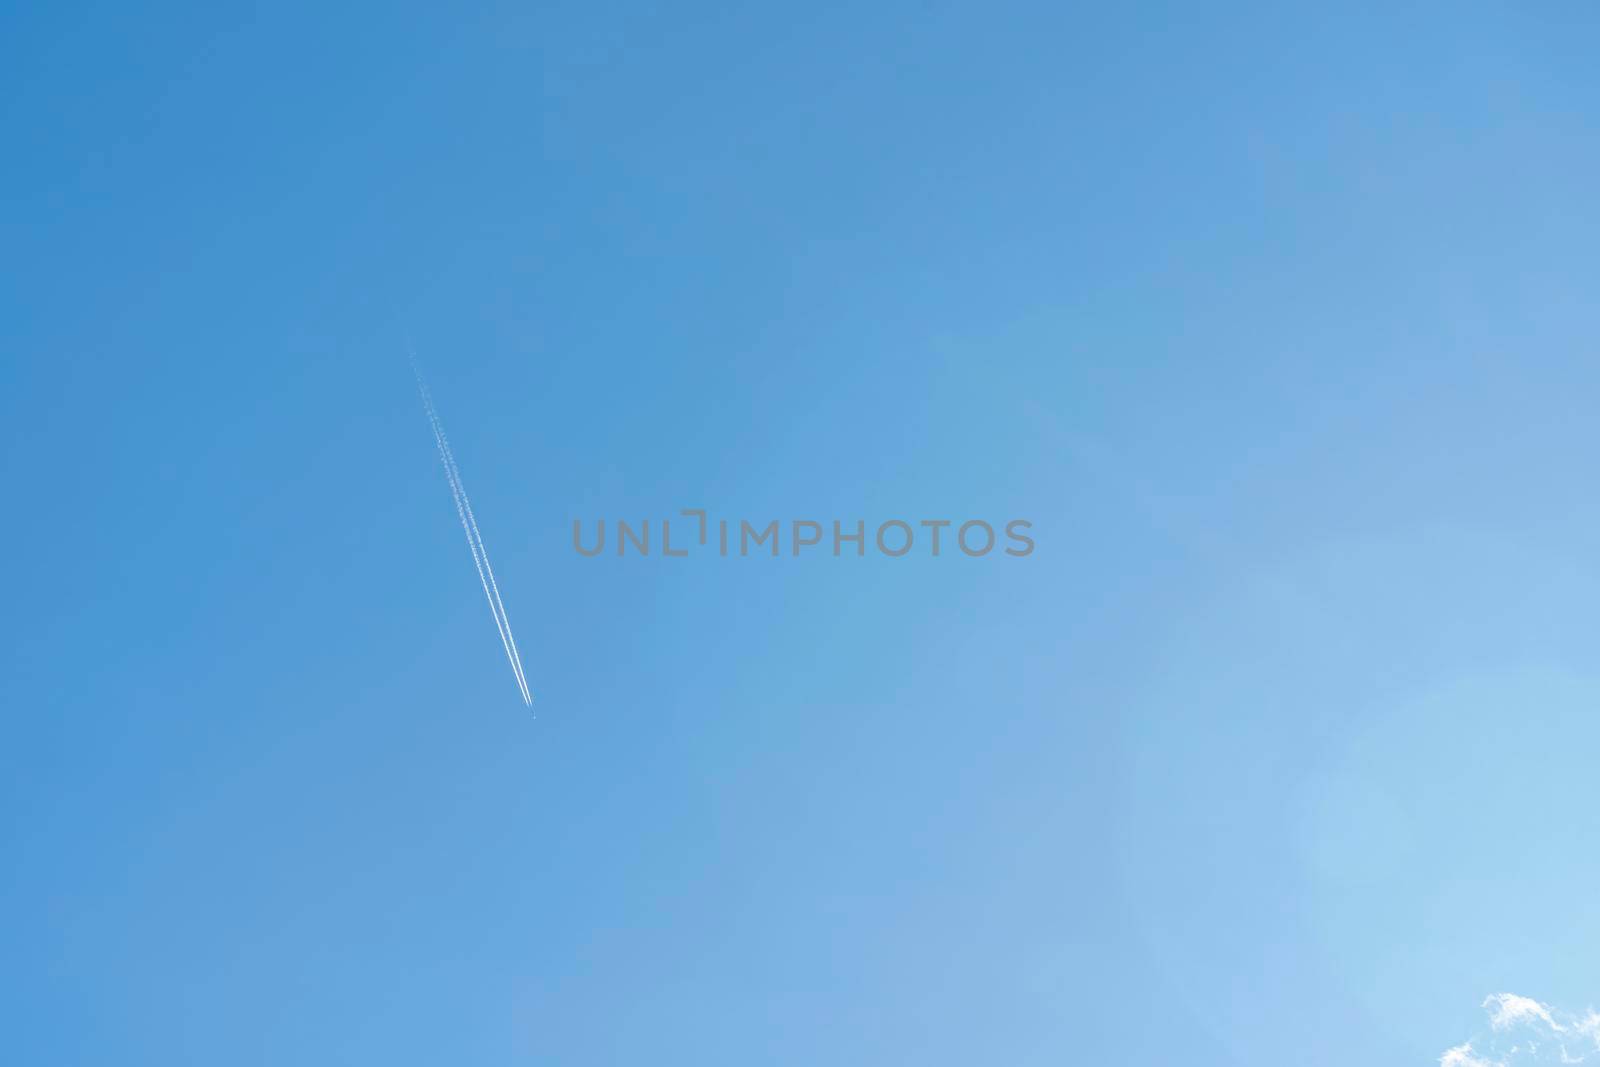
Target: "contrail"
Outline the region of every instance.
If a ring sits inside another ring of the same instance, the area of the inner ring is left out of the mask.
[[[502,642],[525,702],[531,704],[531,699],[503,605],[489,565],[487,553],[470,508],[470,501],[466,494],[445,435],[431,407],[431,398],[424,392],[441,457],[461,523]]]
[[[489,564],[486,547],[475,522],[459,471],[431,401],[431,397],[423,386],[422,393],[458,513],[483,588],[509,661],[525,703],[531,705],[531,697],[503,604]]]
[[[469,522],[463,502],[464,496],[448,445],[426,389],[422,387],[422,394],[453,498],[477,571],[504,647],[509,659],[511,652],[504,624],[486,578],[479,543]],[[513,671],[517,671],[517,661],[513,660]]]
[[[531,698],[521,662],[481,535],[478,528],[454,458],[413,353],[412,364],[421,396],[430,422],[456,507],[478,574],[519,689],[526,705],[531,706]]]
[[[476,542],[478,552],[481,556],[483,569],[487,576],[489,590],[492,594],[494,607],[502,627],[506,645],[526,702],[532,705],[519,652],[512,636],[509,622],[477,523],[447,439],[441,429],[438,436],[446,462],[452,473],[454,482],[459,491],[467,522],[470,526],[470,535]]]

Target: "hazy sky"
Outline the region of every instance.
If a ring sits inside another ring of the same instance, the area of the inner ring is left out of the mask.
[[[820,1065],[1400,1065],[1509,1054],[1512,994],[1516,1027],[1561,1026],[1575,1056],[1600,989],[1597,553],[1600,17],[1583,4],[1076,5],[928,2],[830,5],[31,4],[0,13],[0,387],[8,575],[0,606],[0,1059],[15,1064]],[[1031,557],[583,558],[571,549],[572,520],[657,520],[695,506],[734,520],[1030,519]],[[420,357],[493,560],[536,705],[524,709],[478,584],[405,354]]]

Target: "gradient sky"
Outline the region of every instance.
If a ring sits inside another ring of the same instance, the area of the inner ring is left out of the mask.
[[[7,489],[0,747],[0,1059],[12,1064],[690,1065],[1429,1064],[1489,1027],[1484,997],[1514,992],[1574,1020],[1599,999],[1600,688],[1597,551],[1600,15],[1574,4],[1072,5],[925,2],[833,5],[28,4],[0,13],[0,451]],[[572,519],[656,519],[690,506],[735,519],[1029,518],[1039,547],[1030,558],[581,559],[569,546]],[[523,709],[482,599],[404,353],[415,345],[476,508],[536,699]]]

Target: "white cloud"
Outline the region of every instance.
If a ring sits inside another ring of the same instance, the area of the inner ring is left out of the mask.
[[[1447,1050],[1440,1058],[1439,1062],[1442,1067],[1504,1067],[1501,1064],[1479,1058],[1474,1054],[1473,1045],[1470,1042]]]
[[[1522,1024],[1533,1024],[1541,1022],[1557,1032],[1565,1032],[1565,1027],[1553,1018],[1549,1008],[1533,999],[1509,993],[1498,993],[1486,998],[1482,1006],[1489,1013],[1491,1027],[1496,1030],[1506,1030]]]
[[[1600,1067],[1600,1012],[1590,1009],[1583,1014],[1571,1013],[1513,993],[1497,993],[1486,998],[1482,1003],[1489,1025],[1488,1032],[1447,1050],[1439,1058],[1440,1067],[1533,1067],[1540,1064],[1589,1064],[1593,1067]]]

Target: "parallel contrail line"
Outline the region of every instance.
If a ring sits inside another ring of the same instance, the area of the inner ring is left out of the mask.
[[[436,439],[448,480],[476,567],[509,660],[526,703],[531,704],[531,694],[527,687],[524,670],[510,629],[509,620],[492,571],[485,544],[477,524],[457,465],[428,390],[423,380],[413,352],[411,358],[413,368]]]
[[[459,479],[459,473],[453,466],[447,443],[439,427],[435,424],[436,439],[456,508],[466,536],[476,569],[505,651],[517,680],[518,686],[526,703],[530,699],[520,668],[520,662],[513,652],[506,625],[486,577],[486,553],[479,538],[475,538],[465,507],[465,494]]]
[[[528,691],[524,670],[493,571],[470,504],[470,499],[462,486],[459,469],[456,464],[447,439],[441,432],[440,436],[449,465],[454,470],[456,484],[460,488],[467,518],[482,554],[484,569],[487,573],[489,585],[503,625],[511,656],[527,703],[531,704],[531,695]]]
[[[495,586],[485,544],[476,528],[475,519],[471,512],[470,503],[445,436],[434,414],[436,439],[457,509],[482,586],[504,648],[525,703],[531,705],[531,698],[502,601]]]
[[[531,698],[520,657],[510,630],[509,620],[489,563],[486,547],[479,531],[452,452],[413,354],[412,365],[450,487],[476,569],[499,634],[525,704],[531,706]]]
[[[526,702],[531,704],[531,695],[528,690],[524,671],[488,556],[487,551],[477,524],[447,437],[441,429],[436,430],[449,477],[455,489],[459,494],[458,509],[464,510],[464,527],[468,527],[469,544],[475,541],[474,552],[475,559],[481,558],[480,580],[487,573],[486,595],[490,596],[491,608],[501,632],[503,641]]]
[[[430,409],[430,417],[454,502],[467,539],[476,569],[505,651],[526,704],[531,701],[519,669],[519,663],[513,655],[505,626],[490,589],[486,576],[479,543],[474,537],[465,512],[463,500],[464,496],[456,472],[452,467],[443,434],[431,409],[431,400],[425,394],[424,398]]]

